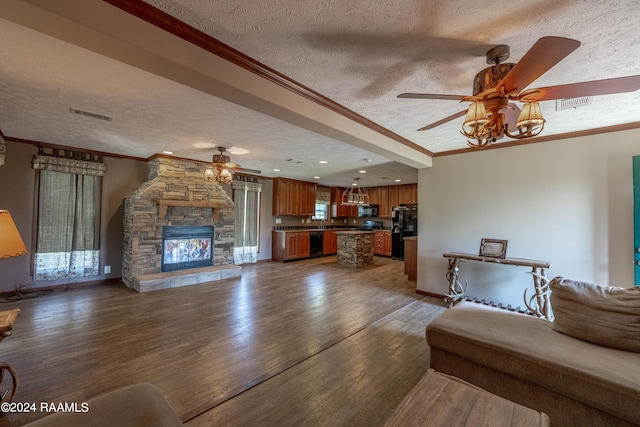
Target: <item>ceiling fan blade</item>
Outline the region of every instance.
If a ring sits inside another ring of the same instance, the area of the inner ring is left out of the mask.
[[[521,112],[520,108],[514,103],[509,103],[507,107],[504,112],[505,118],[505,122],[508,126],[509,131],[515,131],[518,129],[514,126]]]
[[[580,46],[580,42],[576,40],[565,38],[548,36],[540,38],[515,66],[498,84],[495,88],[499,91],[504,88],[504,93],[520,92]]]
[[[640,89],[640,75],[632,76],[583,82],[532,89],[530,93],[524,94],[521,100],[530,100],[541,101],[580,97],[604,95],[631,92]]]
[[[245,168],[239,167],[235,167],[237,168],[231,168],[235,171],[240,172],[244,172],[254,174],[259,174],[263,173],[259,170]]]
[[[464,110],[459,112],[445,118],[426,126],[422,128],[418,129],[418,131],[428,130],[436,127],[443,124],[460,117],[464,116],[467,112],[467,110]]]
[[[403,93],[396,96],[399,98],[423,99],[432,99],[451,100],[460,101],[467,96],[455,95],[432,94],[412,93]]]

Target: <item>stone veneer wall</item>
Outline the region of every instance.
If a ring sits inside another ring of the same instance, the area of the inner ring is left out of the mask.
[[[374,257],[373,251],[374,241],[374,232],[337,232],[337,258],[340,265],[351,267],[361,267],[373,263]]]
[[[217,183],[209,183],[204,180],[204,171],[208,165],[202,163],[179,159],[163,157],[157,157],[149,162],[148,180],[124,200],[124,245],[122,279],[128,287],[133,287],[134,277],[161,272],[162,242],[162,226],[171,226],[214,225],[214,265],[233,264],[234,222],[234,203],[228,193]],[[182,206],[169,206],[165,219],[159,218],[158,200],[205,201],[221,202],[225,207],[216,210],[216,218],[213,217],[213,210],[209,208]]]

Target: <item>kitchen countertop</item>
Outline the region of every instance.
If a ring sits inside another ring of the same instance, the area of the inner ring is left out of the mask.
[[[343,231],[336,231],[336,234],[367,234],[374,233],[374,231],[364,230],[345,230]]]
[[[311,231],[309,232],[316,231],[334,231],[338,232],[353,231],[367,232],[382,231],[391,232],[391,229],[377,229],[373,230],[365,229],[356,229],[348,227],[341,228],[300,228],[296,229],[276,230],[271,231],[278,232],[300,232]]]

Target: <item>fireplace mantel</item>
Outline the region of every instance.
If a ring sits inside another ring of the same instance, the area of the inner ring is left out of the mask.
[[[173,200],[161,199],[157,201],[159,206],[159,219],[165,219],[166,217],[167,211],[169,207],[190,207],[213,208],[213,216],[215,219],[220,208],[230,207],[222,201],[210,200],[212,201],[202,201],[180,200]]]

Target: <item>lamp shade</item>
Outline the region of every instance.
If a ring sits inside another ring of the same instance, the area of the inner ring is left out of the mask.
[[[0,210],[0,258],[6,258],[23,255],[27,253],[26,247],[8,210]]]
[[[539,126],[544,124],[545,120],[542,115],[540,106],[538,102],[534,101],[534,102],[525,103],[519,116],[515,124],[518,128],[522,127]]]
[[[471,104],[467,112],[465,120],[463,123],[463,126],[468,127],[474,127],[485,124],[489,122],[489,118],[487,113],[483,102],[478,101]]]

